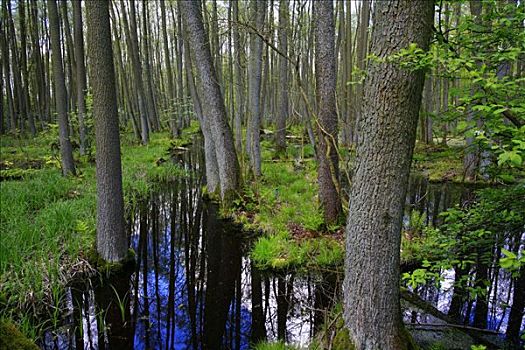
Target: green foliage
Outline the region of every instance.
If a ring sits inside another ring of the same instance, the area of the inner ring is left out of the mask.
[[[457,103],[450,103],[446,111],[435,120],[441,123],[457,123],[457,131],[467,138],[471,138],[475,141],[472,147],[489,154],[493,160],[487,172],[504,181],[514,181],[515,175],[523,175],[522,167],[525,149],[524,145],[525,139],[524,124],[525,100],[524,77],[512,73],[512,69],[525,53],[525,33],[522,29],[522,24],[525,19],[524,7],[511,2],[506,3],[486,1],[480,4],[483,8],[480,18],[474,18],[467,10],[462,14],[456,27],[450,29],[446,35],[440,31],[429,55],[433,60],[432,65],[439,70],[440,77],[458,81],[457,86],[450,91],[451,101],[456,99]],[[445,23],[439,23],[439,29],[446,28]]]
[[[425,227],[420,237],[415,237],[409,243],[405,240],[402,244],[402,261],[414,260],[422,262],[423,267],[410,273],[405,273],[402,278],[407,285],[413,288],[426,284],[430,281],[439,281],[441,271],[455,267],[468,270],[480,261],[490,265],[493,260],[492,256],[494,245],[502,247],[514,237],[521,237],[525,220],[525,186],[521,184],[515,186],[483,189],[477,192],[477,201],[469,207],[454,207],[441,214],[444,224],[437,228]],[[501,248],[502,255],[497,258],[501,267],[516,274],[524,262],[523,252],[511,251]],[[485,293],[487,289],[482,286],[470,287],[466,289],[471,297]],[[461,286],[465,287],[472,276],[468,275],[458,282]]]
[[[415,289],[418,287],[426,285],[430,282],[432,282],[436,284],[440,281],[440,277],[439,273],[429,271],[425,268],[420,268],[422,269],[417,269],[412,272],[408,273],[403,273],[402,280],[409,286],[413,289]],[[427,268],[429,265],[427,261]]]
[[[484,345],[472,345],[471,348],[471,350],[485,350],[488,348]]]
[[[519,271],[522,266],[525,266],[525,254],[522,253],[521,256],[502,248],[502,252],[504,257],[500,258],[499,262],[501,267],[506,270],[510,271],[515,277],[519,275]]]

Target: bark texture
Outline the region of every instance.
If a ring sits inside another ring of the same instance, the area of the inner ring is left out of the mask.
[[[84,48],[83,29],[82,20],[81,1],[73,1],[74,38],[75,44],[74,46],[76,62],[76,70],[77,80],[76,84],[77,88],[77,102],[79,126],[80,152],[81,155],[85,154],[86,149],[87,137],[86,127],[85,125],[84,118],[86,114],[86,107],[84,95],[86,91],[86,73],[84,55]]]
[[[263,48],[263,44],[262,40],[257,33],[250,33],[250,40],[249,77],[249,82],[248,86],[249,92],[249,105],[250,121],[247,130],[247,150],[251,163],[253,172],[256,177],[261,175],[260,135],[261,113],[262,115],[261,100],[262,63]],[[250,3],[253,19],[254,17],[257,32],[261,34],[264,24],[266,8],[266,1],[255,0]]]
[[[112,262],[123,260],[126,256],[128,245],[126,233],[124,227],[124,211],[122,183],[120,147],[115,77],[109,15],[109,1],[87,1],[86,6],[88,33],[88,49],[90,64],[90,77],[93,94],[93,113],[95,121],[97,196],[97,251],[104,260]]]
[[[60,43],[60,35],[58,13],[57,5],[55,0],[48,0],[47,4],[49,15],[49,25],[52,55],[52,64],[55,86],[55,91],[56,109],[58,117],[59,131],[59,137],[61,157],[62,171],[64,175],[71,174],[75,174],[75,167],[72,152],[72,147],[69,132],[69,124],[67,106],[67,96]]]
[[[209,41],[206,37],[200,9],[198,2],[188,2],[184,1],[179,3],[184,21],[188,31],[190,44],[195,56],[195,63],[202,85],[202,89],[203,97],[206,102],[203,106],[206,113],[204,117],[209,124],[212,135],[219,172],[221,198],[227,202],[235,195],[239,188],[240,184],[240,172],[232,134],[228,124],[224,102],[213,63],[209,45]]]
[[[280,91],[279,108],[277,116],[276,131],[276,143],[279,151],[284,151],[286,148],[286,122],[288,118],[289,103],[288,86],[288,61],[287,57],[279,56],[279,87]],[[280,52],[286,55],[288,54],[288,41],[289,15],[288,0],[280,0],[279,5],[279,31],[278,35],[279,39],[279,48]]]
[[[315,58],[316,92],[318,109],[317,120],[318,149],[317,153],[318,163],[318,178],[320,203],[324,214],[325,223],[331,224],[337,221],[341,212],[341,203],[338,189],[339,185],[339,169],[337,147],[338,130],[335,91],[336,85],[335,54],[334,50],[335,28],[333,3],[329,1],[315,1],[314,5],[315,33]]]
[[[360,133],[357,146],[356,170],[350,196],[349,216],[346,230],[345,313],[345,320],[356,349],[376,350],[381,349],[407,349],[411,348],[402,325],[399,288],[400,238],[403,206],[408,182],[410,163],[413,150],[425,72],[404,70],[394,63],[370,63],[364,88],[365,94],[363,113],[358,121]],[[414,43],[427,50],[431,34],[433,2],[424,0],[414,1],[399,1],[380,1],[375,3],[371,52],[381,58],[385,58]]]

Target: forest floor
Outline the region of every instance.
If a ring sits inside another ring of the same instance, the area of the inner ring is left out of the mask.
[[[318,205],[316,164],[312,146],[306,143],[306,137],[293,134],[289,141],[286,153],[277,153],[271,138],[261,141],[262,155],[262,177],[244,187],[244,197],[236,203],[237,207],[233,214],[236,221],[243,224],[245,228],[259,231],[263,233],[254,245],[251,256],[260,269],[283,270],[295,269],[340,271],[344,261],[344,220],[330,228],[325,225]],[[414,151],[412,171],[426,177],[432,182],[463,182],[462,162],[463,146],[427,145],[417,143]],[[344,160],[340,162],[343,181],[351,175],[353,151],[349,149],[339,149]],[[343,211],[346,212],[347,202],[343,201]]]
[[[94,249],[96,217],[96,192],[94,155],[81,156],[75,151],[77,176],[62,177],[56,142],[56,132],[52,129],[33,139],[2,136],[0,146],[0,183],[1,189],[0,234],[0,309],[3,319],[12,319],[19,325],[22,332],[33,340],[48,325],[44,322],[35,326],[37,320],[57,321],[59,314],[55,306],[60,305],[63,287],[76,276],[82,276],[94,272],[88,258],[89,253]],[[125,133],[121,141],[122,151],[123,184],[126,212],[130,212],[140,200],[147,197],[158,185],[184,175],[184,170],[175,164],[163,160],[169,157],[167,151],[171,143],[168,133],[152,134],[149,145],[143,147],[132,140],[134,135]]]

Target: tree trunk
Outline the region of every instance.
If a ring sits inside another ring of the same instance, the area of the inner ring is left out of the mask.
[[[520,342],[520,330],[524,314],[525,309],[525,267],[522,266],[517,277],[514,280],[513,302],[511,308],[508,321],[508,326],[506,332],[506,337],[508,342],[515,346],[519,346]]]
[[[235,68],[236,90],[236,108],[234,120],[234,126],[236,150],[239,155],[242,151],[242,122],[244,111],[244,99],[243,70],[241,62],[242,51],[238,26],[239,20],[239,4],[237,0],[232,0],[233,19],[236,23],[233,27],[233,37],[235,56]]]
[[[261,176],[260,138],[261,110],[261,91],[263,42],[256,33],[250,33],[250,39],[249,77],[249,124],[247,128],[247,150],[251,163],[253,172],[255,176]],[[264,23],[266,8],[266,1],[260,1],[254,0],[250,2],[252,17],[256,24],[256,30],[261,34]]]
[[[90,64],[90,78],[93,95],[93,112],[95,121],[96,153],[97,201],[97,251],[104,260],[112,262],[123,260],[126,256],[128,247],[127,237],[124,227],[124,208],[123,199],[118,115],[114,66],[109,14],[109,1],[86,1],[86,11],[88,30],[88,49]]]
[[[25,0],[19,0],[19,7],[18,9],[19,17],[21,45],[20,50],[21,67],[22,83],[22,88],[24,103],[26,107],[26,112],[30,130],[32,136],[36,136],[36,127],[34,119],[34,115],[31,110],[30,106],[29,87],[29,73],[27,65],[27,54],[26,50],[27,46],[26,15],[25,4]]]
[[[169,117],[172,136],[177,137],[179,133],[178,127],[176,119],[177,116],[175,111],[170,108],[176,103],[176,92],[174,86],[173,75],[172,71],[171,60],[169,51],[167,30],[165,5],[164,1],[160,1],[161,15],[161,22],[163,43],[164,53],[164,58],[166,66],[166,72],[168,87],[168,105],[170,109]]]
[[[53,71],[55,87],[55,93],[56,109],[58,117],[60,146],[62,167],[62,171],[64,175],[70,174],[75,174],[75,168],[72,151],[72,147],[69,134],[69,124],[67,106],[67,97],[60,44],[60,39],[58,13],[57,5],[55,0],[48,0],[49,24],[51,41],[52,59]]]
[[[7,128],[12,132],[16,132],[16,126],[15,109],[13,97],[13,93],[11,85],[11,81],[10,56],[7,37],[8,31],[5,24],[7,20],[7,12],[6,1],[3,1],[2,4],[2,30],[0,33],[0,50],[2,54],[2,64],[0,68],[3,69],[3,77],[5,85],[7,104],[6,108],[7,112],[7,119],[6,117]]]
[[[240,183],[240,172],[231,131],[228,125],[224,102],[213,63],[209,46],[209,42],[206,37],[199,4],[195,2],[179,2],[185,23],[188,30],[190,44],[194,51],[195,57],[195,63],[202,83],[203,97],[206,102],[205,107],[206,113],[205,117],[209,121],[213,139],[219,172],[221,197],[227,203],[234,197],[239,189]]]
[[[474,136],[466,137],[466,144],[465,155],[463,161],[464,175],[467,180],[475,180],[477,175],[480,163],[480,156],[479,147],[476,145]],[[479,0],[469,0],[471,14],[474,18],[475,23],[480,26],[482,25],[482,21],[481,17],[482,13],[482,2]],[[477,124],[481,125],[471,107],[468,108],[467,121],[472,121],[476,120]],[[480,67],[481,63],[478,59],[475,64]],[[473,89],[472,94],[476,93]]]
[[[149,42],[149,31],[148,27],[149,17],[148,6],[147,8],[148,1],[142,1],[143,11],[143,37],[142,39],[143,49],[142,53],[144,61],[144,70],[146,82],[146,95],[148,110],[148,117],[152,126],[153,124],[153,130],[157,131],[160,130],[160,123],[158,117],[154,95],[153,86],[153,79],[150,65]]]
[[[356,349],[411,349],[410,341],[402,323],[399,291],[401,223],[405,198],[424,81],[424,72],[403,70],[395,63],[370,63],[364,87],[365,94],[363,113],[358,121],[360,133],[357,145],[356,171],[351,190],[348,223],[346,228],[345,295],[345,320]],[[414,43],[425,50],[428,49],[432,24],[433,2],[424,0],[414,1],[403,0],[399,1],[381,1],[375,3],[371,47],[372,53],[383,59]]]
[[[215,146],[212,132],[210,128],[211,126],[208,118],[203,115],[201,104],[192,72],[192,61],[188,42],[186,38],[184,40],[184,55],[186,67],[187,86],[190,91],[191,97],[193,101],[195,113],[201,125],[201,129],[204,136],[204,150],[206,174],[206,182],[208,193],[215,194],[220,192],[220,186],[219,171],[217,162]]]
[[[32,58],[35,69],[34,81],[35,89],[35,101],[39,101],[36,104],[37,115],[39,116],[41,122],[49,119],[47,115],[45,115],[47,102],[46,97],[46,80],[44,70],[44,65],[43,65],[39,40],[40,40],[38,25],[38,7],[36,2],[30,2],[30,26],[32,53]]]
[[[279,89],[280,93],[279,106],[277,117],[276,129],[276,143],[278,151],[283,152],[286,148],[286,124],[288,117],[289,106],[288,85],[288,58],[286,57],[279,56]],[[280,0],[279,5],[279,30],[278,34],[279,40],[279,51],[286,56],[288,53],[288,38],[289,18],[288,14],[289,10],[288,5],[288,0]]]
[[[366,58],[368,51],[368,35],[370,16],[371,1],[362,1],[359,17],[359,24],[357,30],[358,33],[356,54],[357,68],[361,71],[365,71],[367,62]],[[362,83],[356,85],[355,100],[355,110],[356,120],[360,120],[364,112],[363,105],[364,92]],[[357,142],[358,136],[356,128],[354,127],[352,132],[353,136],[353,142]]]
[[[137,33],[134,5],[134,0],[129,4],[133,9],[130,13],[130,19],[131,25],[129,26],[125,10],[124,1],[122,8],[123,11],[122,16],[128,50],[130,53],[132,64],[132,69],[136,92],[138,99],[139,110],[141,123],[141,137],[143,145],[149,143],[148,111],[147,104],[142,76],[142,70],[140,60],[139,58]]]
[[[73,12],[74,34],[74,39],[75,43],[74,46],[76,62],[76,68],[77,80],[76,84],[77,90],[77,101],[79,126],[80,146],[80,154],[84,156],[87,146],[87,133],[84,120],[86,113],[86,107],[84,95],[86,92],[86,74],[84,54],[84,45],[82,19],[81,1],[73,1]]]
[[[315,35],[315,60],[316,90],[318,110],[317,131],[318,140],[317,147],[319,198],[326,224],[332,224],[337,222],[342,210],[339,192],[339,165],[337,148],[338,144],[337,140],[338,136],[337,117],[335,92],[336,86],[336,74],[335,70],[336,60],[334,49],[335,26],[333,12],[333,3],[329,1],[316,1],[314,5]]]

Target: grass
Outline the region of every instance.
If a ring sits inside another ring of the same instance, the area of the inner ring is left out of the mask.
[[[344,255],[341,237],[334,234],[338,227],[328,230],[324,229],[324,221],[318,205],[316,163],[312,157],[313,151],[310,145],[289,144],[286,154],[277,155],[270,140],[261,141],[263,162],[262,167],[263,177],[245,187],[243,199],[236,202],[237,208],[233,217],[247,229],[262,231],[263,235],[256,241],[250,256],[259,268],[276,270],[306,268],[331,268],[342,264]]]
[[[253,349],[256,350],[296,350],[299,348],[289,345],[288,345],[283,342],[279,341],[280,342],[261,342],[255,345]]]
[[[52,310],[58,307],[65,284],[69,282],[72,276],[88,272],[92,269],[85,257],[88,250],[94,246],[96,219],[96,195],[95,168],[92,156],[75,156],[78,176],[63,177],[59,168],[59,162],[50,146],[53,137],[45,133],[33,139],[27,140],[6,136],[1,137],[1,155],[0,164],[4,170],[26,169],[27,164],[40,164],[37,168],[23,174],[20,179],[0,182],[1,200],[0,225],[0,310],[4,316],[13,320],[28,337],[35,339],[48,324],[35,324],[36,319],[47,319],[51,322],[58,317]],[[125,205],[129,213],[142,197],[144,198],[160,184],[184,175],[184,170],[170,162],[158,162],[161,157],[170,158],[165,154],[171,142],[167,133],[152,134],[150,142],[146,147],[129,142],[129,135],[124,135],[122,145],[123,184]]]

